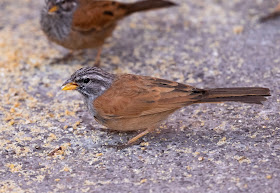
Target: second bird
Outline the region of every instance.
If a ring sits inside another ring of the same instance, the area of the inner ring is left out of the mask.
[[[107,38],[111,36],[113,31],[117,25],[118,21],[131,14],[136,12],[173,6],[177,4],[163,0],[146,0],[133,3],[123,3],[112,1],[81,0],[80,0],[46,0],[46,5],[41,13],[41,28],[48,38],[50,40],[70,50],[79,50],[91,48],[97,48],[98,52],[95,60],[95,64],[98,65],[99,63],[102,46]]]

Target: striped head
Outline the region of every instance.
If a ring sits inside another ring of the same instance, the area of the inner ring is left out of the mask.
[[[41,28],[45,34],[46,34],[49,39],[59,41],[64,41],[70,33],[71,31],[72,21],[73,15],[78,6],[78,1],[76,0],[46,0],[45,2],[45,6],[42,10],[41,12],[41,16],[40,20]]]
[[[85,97],[88,98],[95,99],[104,93],[111,85],[114,80],[115,76],[116,75],[108,73],[101,69],[96,67],[86,67],[80,69],[73,74],[71,76],[62,86],[62,90],[76,90],[80,93]]]
[[[76,8],[78,4],[77,1],[78,0],[46,0],[46,6],[45,8],[48,13],[48,14],[52,15],[57,14],[65,14],[73,12]]]

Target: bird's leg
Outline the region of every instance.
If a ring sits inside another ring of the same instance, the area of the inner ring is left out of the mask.
[[[106,147],[113,148],[117,148],[115,149],[121,150],[126,148],[132,145],[138,140],[147,134],[153,131],[156,127],[155,126],[150,128],[149,128],[140,133],[131,139],[126,143],[125,144],[113,145],[106,145]]]
[[[127,142],[127,145],[130,145],[134,143],[139,139],[146,135],[147,134],[151,132],[156,128],[154,127],[150,127],[152,128],[149,128],[140,133],[136,136],[131,139]]]
[[[99,67],[100,65],[100,60],[102,51],[102,47],[99,47],[97,51],[96,58],[95,56],[94,66]],[[89,62],[92,62],[92,57],[91,59],[92,52],[89,53],[90,57],[85,60],[82,64],[83,65],[88,65]]]
[[[98,48],[97,54],[95,60],[94,66],[99,67],[100,65],[100,61],[102,50],[102,46]]]
[[[264,22],[268,20],[273,19],[279,16],[280,16],[280,2],[273,11],[269,14],[261,18],[260,19],[261,22]]]
[[[83,50],[77,51],[70,50],[67,54],[60,58],[54,58],[51,62],[50,64],[57,64],[66,63],[74,59],[76,57],[74,56],[81,55],[84,53]]]

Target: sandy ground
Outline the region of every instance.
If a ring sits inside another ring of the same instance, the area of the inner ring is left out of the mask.
[[[61,91],[60,86],[74,71],[84,66],[85,61],[94,57],[91,52],[87,52],[66,64],[49,64],[53,59],[68,53],[65,49],[47,41],[40,29],[39,22],[40,11],[44,0],[0,0],[0,82],[1,88],[0,121],[0,192],[163,192],[280,192],[280,87],[280,19],[263,24],[258,24],[257,19],[271,10],[278,2],[271,0],[246,1],[208,0],[173,0],[181,5],[175,8],[134,15],[122,21],[112,37],[106,43],[101,61],[102,68],[114,73],[132,73],[159,77],[189,84],[200,88],[254,86],[270,87],[272,95],[263,106],[234,103],[193,105],[182,109],[171,116],[156,132],[144,137],[142,143],[120,151],[105,145],[123,143],[137,133],[128,133],[108,132],[88,114],[78,93]],[[58,147],[58,151],[52,156],[47,154]],[[86,64],[93,65],[93,60]]]

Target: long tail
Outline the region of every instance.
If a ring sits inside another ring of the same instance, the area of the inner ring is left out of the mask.
[[[241,88],[219,88],[206,90],[205,94],[204,95],[201,100],[197,101],[197,103],[210,103],[225,102],[230,101],[248,103],[258,104],[262,104],[262,102],[268,100],[264,97],[269,96],[270,96],[270,91],[268,88],[254,87],[243,87]]]
[[[265,22],[269,20],[274,19],[280,16],[280,2],[275,9],[269,14],[266,16],[260,18],[259,21],[261,22]]]
[[[145,11],[153,9],[155,9],[174,6],[178,5],[174,3],[166,0],[143,0],[138,2],[126,4],[127,8],[127,13],[128,15],[134,13],[134,12]]]

